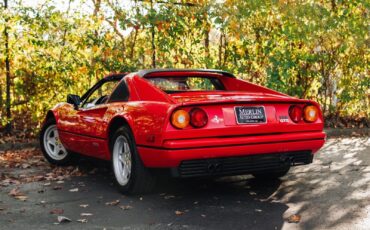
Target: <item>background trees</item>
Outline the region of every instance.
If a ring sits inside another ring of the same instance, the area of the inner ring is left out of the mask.
[[[369,96],[370,81],[369,62],[369,4],[366,0],[346,1],[261,1],[230,0],[220,1],[196,0],[189,1],[173,0],[151,0],[66,0],[62,3],[50,0],[39,0],[38,4],[28,4],[35,1],[13,1],[8,1],[8,9],[5,8],[5,0],[0,11],[0,45],[0,104],[1,126],[5,127],[12,120],[15,127],[30,126],[30,120],[39,123],[46,110],[56,102],[65,100],[66,93],[82,93],[98,79],[110,72],[133,71],[144,68],[212,68],[228,70],[247,80],[264,85],[297,97],[314,99],[320,102],[326,115],[368,117],[370,113]],[[7,90],[9,90],[10,106],[13,116],[6,116],[7,100]],[[7,86],[6,63],[9,59],[9,81]],[[6,43],[10,49],[7,53]]]

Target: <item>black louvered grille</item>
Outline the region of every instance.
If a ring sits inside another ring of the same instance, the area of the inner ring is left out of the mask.
[[[312,163],[313,156],[310,151],[301,151],[297,152],[293,152],[269,154],[249,155],[251,156],[221,158],[205,159],[189,160],[181,162],[180,166],[175,171],[175,175],[182,177],[199,177],[203,176],[226,175],[233,175],[253,173],[280,169],[285,166],[294,166]]]

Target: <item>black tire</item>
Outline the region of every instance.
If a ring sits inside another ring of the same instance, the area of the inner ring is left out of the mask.
[[[73,154],[64,149],[66,154],[61,159],[53,157],[49,151],[47,146],[46,145],[44,136],[47,134],[46,132],[51,126],[56,127],[56,122],[54,118],[49,118],[44,124],[41,130],[39,137],[40,146],[43,154],[47,161],[52,164],[55,165],[61,166],[66,165],[71,163],[73,159]],[[63,146],[59,140],[58,145]]]
[[[284,176],[289,172],[290,168],[290,166],[288,166],[280,169],[272,170],[273,171],[262,172],[252,173],[253,176],[258,179],[272,180],[277,179]]]
[[[118,189],[121,193],[128,194],[144,194],[153,191],[157,181],[157,175],[149,169],[145,167],[139,155],[137,150],[135,141],[130,129],[124,125],[118,129],[113,135],[111,139],[110,145],[111,157],[112,157],[111,161],[112,169],[114,176],[116,185]],[[120,184],[119,180],[117,176],[118,173],[114,166],[115,162],[114,153],[113,154],[115,144],[117,139],[122,136],[125,137],[128,142],[130,148],[131,164],[131,172],[127,184]]]

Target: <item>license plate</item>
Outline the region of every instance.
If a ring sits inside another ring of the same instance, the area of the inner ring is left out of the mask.
[[[263,106],[237,106],[239,107],[235,107],[235,112],[238,125],[239,124],[245,124],[262,123],[266,123],[266,119],[265,110]]]

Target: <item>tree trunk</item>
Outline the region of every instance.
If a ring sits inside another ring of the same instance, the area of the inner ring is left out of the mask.
[[[228,42],[226,34],[224,34],[224,54],[222,67],[223,65],[224,67],[228,58],[228,51],[227,46],[228,48]]]
[[[203,9],[205,10],[204,14],[204,19],[203,17],[204,23],[204,31],[203,29],[204,37],[204,44],[205,50],[204,55],[206,68],[209,68],[210,52],[209,48],[210,42],[209,38],[210,39],[209,35],[211,26],[208,20],[209,20],[208,12],[207,11],[207,7]]]
[[[3,99],[2,95],[3,93],[2,88],[2,84],[0,84],[0,113],[3,106]]]
[[[209,68],[208,63],[210,57],[209,46],[210,41],[209,40],[209,34],[210,32],[209,27],[210,29],[209,24],[210,23],[206,22],[206,27],[204,31],[204,38],[205,52],[206,68]]]
[[[62,62],[64,47],[66,43],[66,38],[68,30],[66,27],[63,31],[62,42],[62,47],[63,47],[60,52],[59,59],[60,62]],[[67,9],[66,14],[68,18],[69,14],[69,13],[71,5],[72,0],[69,0]]]
[[[130,60],[133,60],[134,55],[134,51],[136,44],[138,34],[138,30],[140,30],[135,28],[135,31],[131,47],[130,52]]]
[[[11,100],[10,89],[11,85],[10,80],[10,62],[9,55],[10,57],[9,50],[9,43],[8,24],[8,18],[6,18],[5,21],[4,35],[5,41],[5,55],[6,75],[6,115],[7,119],[6,130],[7,133],[11,133],[12,129],[11,118]],[[4,8],[7,9],[8,7],[8,1],[4,0]]]
[[[95,21],[97,17],[100,10],[101,2],[101,0],[92,0],[94,5],[93,17]],[[96,59],[95,61],[94,53],[91,58],[90,65],[90,67],[93,71],[95,76],[95,79],[98,80],[98,75],[95,71]],[[98,39],[99,35],[99,31],[98,30],[94,30],[95,39]],[[91,84],[92,82],[90,78],[89,85],[89,89],[91,86]],[[94,43],[95,45],[95,40]]]
[[[222,62],[222,56],[223,40],[223,34],[221,31],[219,43],[218,59],[218,68],[221,68]]]
[[[151,28],[151,37],[152,53],[152,68],[156,68],[156,54],[155,37],[155,27],[154,23],[152,23]],[[150,1],[151,5],[151,11],[153,11],[153,0]]]

